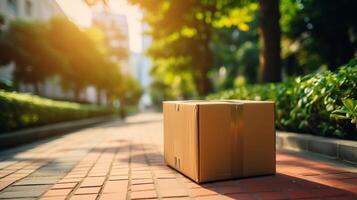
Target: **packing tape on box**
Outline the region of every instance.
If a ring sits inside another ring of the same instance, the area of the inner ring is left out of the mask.
[[[231,147],[231,172],[232,176],[242,176],[243,174],[243,166],[244,146],[243,148],[244,142],[244,135],[242,129],[242,118],[243,108],[240,104],[236,104],[231,106],[230,115],[231,120],[230,125]]]

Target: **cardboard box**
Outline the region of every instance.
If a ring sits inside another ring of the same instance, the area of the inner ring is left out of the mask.
[[[243,177],[275,174],[276,167],[275,129],[274,120],[275,106],[274,102],[268,101],[165,101],[163,104],[164,122],[164,157],[167,164],[198,183],[212,181]]]

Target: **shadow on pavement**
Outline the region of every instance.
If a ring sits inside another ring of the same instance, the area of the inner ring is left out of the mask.
[[[354,194],[340,189],[309,181],[284,174],[278,173],[276,175],[272,176],[253,177],[233,180],[202,184],[200,186],[207,190],[235,199],[289,199],[312,198],[320,198],[335,197],[341,199],[353,199],[357,198]],[[196,189],[192,188],[194,194]]]
[[[189,181],[193,187],[191,189],[193,194],[203,189],[235,199],[255,198],[262,199],[285,199],[308,198],[316,198],[335,197],[341,199],[357,199],[357,195],[352,192],[357,192],[357,174],[335,169],[327,164],[319,163],[319,166],[315,161],[304,160],[300,159],[301,163],[295,163],[298,161],[290,160],[277,160],[277,168],[286,168],[287,173],[278,171],[276,175],[270,176],[250,177],[209,183],[199,184]],[[135,154],[131,156],[130,161],[137,164],[148,164],[151,166],[161,166],[165,165],[163,161],[163,155],[160,153],[150,153]],[[316,180],[309,180],[301,174],[309,172],[309,170],[320,171],[319,175],[323,175],[327,177],[318,177]],[[299,174],[293,175],[294,170],[287,167],[300,167]],[[137,147],[135,145],[131,148],[146,149],[146,145]],[[124,158],[120,161],[128,161],[130,158]],[[169,168],[173,172],[177,172],[173,169]],[[183,174],[188,180],[190,179],[184,175]]]

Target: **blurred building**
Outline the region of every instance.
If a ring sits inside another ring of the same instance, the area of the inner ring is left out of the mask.
[[[0,14],[4,17],[5,21],[5,26],[12,20],[20,18],[26,20],[47,20],[55,15],[62,15],[64,14],[62,10],[55,0],[40,0],[42,1],[35,0],[0,0]]]
[[[129,49],[129,41],[128,39],[129,35],[127,18],[125,15],[117,14],[113,14],[106,12],[93,12],[93,24],[99,26],[106,34],[106,35],[110,40],[110,46],[114,48],[119,47],[126,48],[124,49]]]
[[[119,63],[122,72],[126,74],[135,74],[130,64],[129,57],[130,57],[129,52],[129,31],[127,17],[124,15],[111,13],[111,12],[102,7],[98,7],[94,6],[92,9],[93,17],[93,24],[101,29],[105,34],[107,41],[108,48],[113,51],[112,61]]]
[[[141,98],[139,106],[141,110],[145,110],[147,108],[152,104],[150,96],[150,90],[149,92],[151,81],[151,75],[150,77],[151,65],[152,67],[150,60],[145,54],[145,52],[150,45],[151,43],[151,39],[148,35],[143,35],[142,42],[142,49],[143,49],[141,53],[137,55],[137,61],[135,66],[137,80],[138,80],[140,84],[144,91],[143,95]],[[148,25],[146,24],[142,24],[142,28],[143,32],[144,32],[148,30]]]

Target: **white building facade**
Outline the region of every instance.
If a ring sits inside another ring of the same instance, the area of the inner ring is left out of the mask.
[[[26,20],[47,20],[56,15],[63,15],[63,11],[57,3],[56,1],[52,0],[0,0],[0,14],[5,18],[5,24],[8,24],[12,20],[20,18]]]

